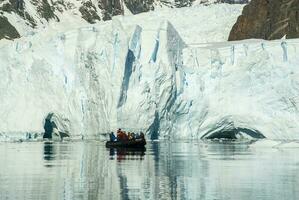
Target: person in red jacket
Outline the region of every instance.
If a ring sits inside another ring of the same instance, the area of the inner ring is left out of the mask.
[[[120,141],[127,141],[128,139],[128,137],[126,133],[120,129],[118,129],[117,134],[117,140]]]

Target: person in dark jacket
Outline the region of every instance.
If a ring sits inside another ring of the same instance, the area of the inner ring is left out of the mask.
[[[143,132],[140,132],[140,137],[141,139],[145,139],[145,136]]]

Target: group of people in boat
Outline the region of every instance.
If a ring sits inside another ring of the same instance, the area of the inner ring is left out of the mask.
[[[117,131],[117,135],[115,137],[115,135],[112,131],[110,134],[110,141],[127,141],[139,139],[144,139],[144,137],[145,137],[143,132],[142,132],[135,134],[134,132],[130,132],[126,133],[127,132],[123,131],[119,128]]]

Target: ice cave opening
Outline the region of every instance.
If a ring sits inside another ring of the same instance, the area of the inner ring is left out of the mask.
[[[209,140],[220,139],[233,140],[245,138],[250,139],[262,139],[266,138],[260,131],[252,129],[246,128],[234,128],[232,129],[216,131],[211,131],[202,136],[201,140],[202,139],[211,139]]]

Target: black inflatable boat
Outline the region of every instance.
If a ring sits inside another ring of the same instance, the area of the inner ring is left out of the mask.
[[[132,148],[144,148],[144,147],[146,144],[146,140],[142,138],[138,139],[123,141],[107,141],[106,143],[106,147],[109,148],[117,147]]]

